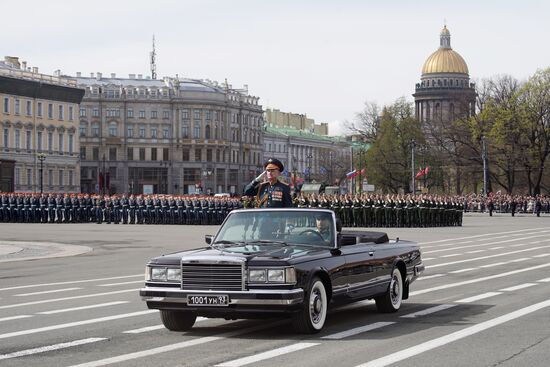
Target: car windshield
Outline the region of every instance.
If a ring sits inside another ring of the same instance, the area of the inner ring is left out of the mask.
[[[293,244],[299,244],[315,246],[333,247],[335,235],[333,217],[330,212],[316,211],[282,210],[263,211],[258,209],[231,213],[216,237],[214,243],[243,243],[288,245]]]

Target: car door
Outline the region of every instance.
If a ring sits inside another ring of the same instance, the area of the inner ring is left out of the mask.
[[[372,243],[359,243],[341,246],[341,250],[345,258],[346,268],[345,274],[348,287],[347,293],[348,297],[359,298],[367,296],[374,293],[373,287],[375,286],[377,274],[381,265],[377,259],[376,250],[376,245]]]

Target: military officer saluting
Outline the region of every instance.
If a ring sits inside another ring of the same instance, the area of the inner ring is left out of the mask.
[[[279,181],[278,177],[284,169],[283,165],[278,159],[272,158],[264,163],[264,172],[245,187],[244,195],[249,196],[256,196],[258,207],[279,208],[292,207],[292,199],[289,185],[286,184]]]

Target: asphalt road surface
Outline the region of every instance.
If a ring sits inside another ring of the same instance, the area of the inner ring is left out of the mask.
[[[550,355],[550,218],[466,215],[463,228],[387,229],[389,236],[418,241],[421,245],[426,270],[422,278],[412,284],[410,297],[397,314],[378,314],[373,302],[367,301],[331,310],[323,331],[316,335],[296,335],[285,319],[227,321],[218,319],[200,319],[190,332],[170,332],[163,328],[157,310],[148,310],[137,294],[143,282],[144,265],[150,257],[178,250],[204,246],[204,234],[214,234],[217,226],[173,226],[70,224],[0,224],[0,306],[0,366],[171,366],[334,366],[338,367],[404,365],[409,366],[549,366]],[[62,244],[72,245],[65,251]]]

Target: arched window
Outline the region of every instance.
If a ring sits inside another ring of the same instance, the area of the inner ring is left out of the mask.
[[[115,122],[111,122],[109,125],[109,136],[112,137],[116,137],[117,135],[117,123]]]
[[[205,139],[210,139],[211,132],[210,129],[210,125],[206,125],[205,130]]]
[[[195,121],[194,124],[194,129],[193,138],[195,139],[199,139],[201,135],[201,127],[199,122],[197,121]]]
[[[453,81],[451,78],[450,82],[450,86],[453,86]]]
[[[444,86],[447,86],[447,79],[445,79],[444,82]]]
[[[431,109],[430,104],[428,101],[426,104],[426,116],[425,114],[426,120],[431,120]]]

